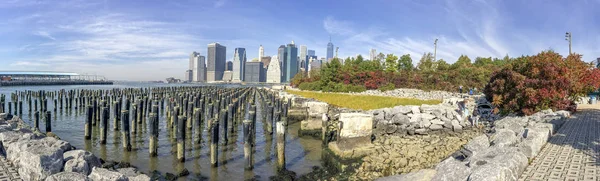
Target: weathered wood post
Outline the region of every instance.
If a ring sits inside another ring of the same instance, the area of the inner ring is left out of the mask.
[[[137,124],[141,124],[142,123],[143,111],[142,106],[142,102],[138,100],[136,105],[137,107],[136,106],[137,112],[136,110],[137,114]]]
[[[86,141],[91,139],[92,123],[92,113],[93,109],[90,105],[86,106],[86,119],[84,132]]]
[[[273,105],[269,102],[267,107],[266,110],[266,125],[267,129],[266,129],[268,134],[272,134],[273,132]]]
[[[197,143],[201,143],[202,127],[200,120],[201,119],[201,115],[200,110],[199,108],[195,108],[193,112],[193,119],[194,123],[193,127],[195,127],[194,134],[198,138],[196,142]],[[192,138],[194,137],[193,135]]]
[[[137,131],[137,104],[135,103],[132,104],[131,113],[131,131],[132,135],[135,135]]]
[[[210,121],[213,122],[215,122],[210,125],[211,131],[212,137],[211,135],[210,153],[211,159],[210,159],[212,168],[213,167],[217,167],[218,165],[218,152],[219,132],[219,123],[216,121],[214,121],[218,118],[213,118],[215,119]]]
[[[52,132],[51,123],[51,113],[50,111],[46,111],[45,119],[46,133],[48,133]]]
[[[34,129],[37,131],[39,131],[39,127],[40,113],[41,112],[37,111],[34,113]]]
[[[321,133],[323,145],[327,145],[328,143],[328,135],[327,137],[328,131],[328,124],[329,118],[327,114],[326,113],[322,115],[322,135]]]
[[[243,122],[243,129],[244,147],[245,170],[249,170],[253,168],[252,159],[253,159],[252,150],[252,131],[251,127],[252,121],[247,119],[246,118]]]
[[[228,129],[227,127],[228,125],[226,117],[227,117],[227,113],[225,109],[221,109],[219,117],[220,122],[223,124],[223,138],[225,146],[228,142]]]
[[[128,118],[129,119],[128,111],[126,110],[122,110],[121,113],[121,119],[122,117],[121,124],[121,131],[122,135],[123,147],[126,151],[131,151],[131,146],[132,148],[130,137],[129,122]]]
[[[119,124],[118,120],[119,110],[118,102],[117,101],[113,101],[113,129],[115,130],[119,130]]]
[[[185,160],[185,148],[186,124],[187,120],[186,116],[182,115],[178,117],[177,134],[177,160],[180,162],[184,162]]]
[[[229,126],[227,128],[228,132],[233,133],[234,131],[234,111],[233,104],[230,103],[227,108],[227,121]]]
[[[155,113],[150,113],[150,123],[149,146],[149,153],[151,157],[155,157],[157,156],[158,136],[158,115]]]
[[[103,107],[101,108],[102,110],[100,116],[100,144],[106,144],[107,132],[108,128],[109,112],[109,108],[107,107]]]
[[[276,122],[277,142],[277,151],[278,165],[278,169],[282,170],[285,169],[285,148],[286,126],[286,122],[283,117],[282,120],[277,122]]]
[[[177,133],[178,122],[179,116],[178,111],[179,113],[179,107],[176,106],[174,111],[174,115],[172,117],[172,122],[171,126],[172,130],[172,134],[173,138],[175,138]]]
[[[185,115],[187,118],[186,125],[184,126],[186,126],[188,130],[190,130],[192,129],[192,125],[193,121],[192,122],[193,116],[193,102],[189,101],[191,102],[187,102],[187,110]]]

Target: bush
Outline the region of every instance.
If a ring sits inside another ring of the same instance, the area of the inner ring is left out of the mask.
[[[386,91],[393,90],[395,89],[395,85],[392,83],[388,83],[387,85],[379,87],[378,90],[383,91],[381,92]]]
[[[560,55],[551,51],[546,51],[534,56],[523,57],[519,58],[507,67],[493,74],[490,79],[484,90],[487,99],[492,101],[496,113],[509,113],[514,112],[529,115],[544,109],[563,110],[568,110],[573,111],[575,98],[586,94],[591,91],[596,90],[600,87],[600,70],[591,67],[581,60],[581,56],[574,54],[569,56],[565,59]]]
[[[320,82],[303,82],[299,84],[298,88],[301,90],[307,90],[316,91],[321,90],[321,87]]]

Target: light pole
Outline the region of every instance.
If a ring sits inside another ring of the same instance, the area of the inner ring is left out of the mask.
[[[571,55],[572,51],[571,45],[572,39],[572,34],[570,32],[566,32],[565,37],[565,41],[566,39],[569,43],[569,55]]]
[[[438,39],[436,38],[434,41],[434,53],[433,68],[432,66],[433,71],[437,70],[437,61],[436,57],[437,47],[437,43]]]

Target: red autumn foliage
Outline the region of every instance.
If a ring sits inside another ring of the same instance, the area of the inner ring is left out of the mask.
[[[496,108],[495,112],[505,113],[514,112],[530,115],[538,111],[546,109],[561,110],[569,110],[574,111],[574,100],[579,96],[583,96],[592,91],[597,90],[600,86],[600,70],[593,68],[581,60],[581,55],[574,54],[564,58],[557,53],[550,51],[546,51],[534,56],[521,57],[516,60],[510,65],[495,73],[491,77],[489,82],[486,86],[484,92],[487,98]]]

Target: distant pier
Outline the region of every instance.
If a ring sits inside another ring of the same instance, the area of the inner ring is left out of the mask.
[[[113,81],[106,80],[103,76],[93,75],[81,75],[76,73],[58,72],[25,71],[0,71],[0,86],[32,86],[55,85],[112,85]]]

